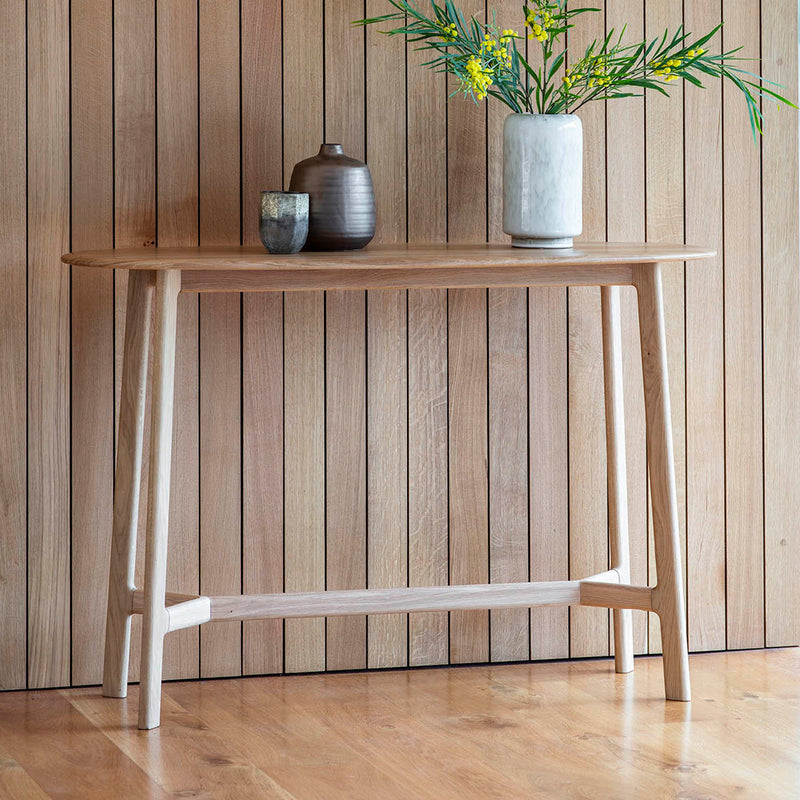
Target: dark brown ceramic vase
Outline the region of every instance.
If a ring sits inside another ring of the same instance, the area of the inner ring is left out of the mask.
[[[341,144],[322,144],[318,154],[295,165],[290,182],[290,191],[308,193],[310,198],[309,229],[304,250],[346,250],[363,248],[371,241],[375,232],[375,203],[373,186],[369,169],[363,162],[344,155]]]

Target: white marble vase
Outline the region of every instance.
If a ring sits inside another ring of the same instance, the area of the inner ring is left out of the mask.
[[[512,237],[512,246],[535,248],[571,248],[574,238],[582,233],[583,138],[581,120],[575,115],[514,114],[506,118],[504,126],[504,151],[503,174],[504,198],[503,231]]]

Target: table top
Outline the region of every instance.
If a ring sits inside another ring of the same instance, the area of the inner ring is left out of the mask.
[[[313,270],[339,271],[457,268],[487,268],[593,266],[617,266],[664,262],[679,262],[708,258],[715,255],[714,250],[680,244],[628,243],[581,243],[569,250],[551,250],[516,248],[508,244],[457,244],[371,245],[359,251],[305,252],[288,255],[272,255],[261,246],[249,247],[209,247],[175,248],[158,247],[89,251],[65,254],[62,258],[63,263],[84,267],[157,270],[176,269],[197,271],[214,270],[304,271]]]

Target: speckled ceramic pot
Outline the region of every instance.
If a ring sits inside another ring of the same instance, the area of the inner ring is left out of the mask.
[[[279,254],[295,253],[301,250],[307,239],[309,223],[309,197],[307,193],[271,191],[261,191],[261,202],[260,236],[263,244],[270,253]]]
[[[369,169],[362,161],[344,155],[341,144],[323,144],[316,156],[301,161],[294,167],[289,190],[308,193],[310,197],[309,235],[305,246],[305,250],[339,250],[360,249],[367,245],[374,236],[376,223],[373,185]]]
[[[512,237],[512,244],[517,247],[544,248],[571,248],[574,238],[582,234],[582,200],[583,140],[581,120],[575,115],[510,114],[504,123],[504,158],[503,169],[504,201],[503,230]]]

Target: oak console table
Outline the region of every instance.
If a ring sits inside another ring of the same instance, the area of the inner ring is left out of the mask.
[[[233,620],[565,605],[614,608],[615,664],[618,673],[633,670],[631,608],[656,612],[660,615],[666,698],[688,702],[690,695],[685,607],[680,551],[660,264],[712,257],[711,251],[681,245],[583,244],[570,250],[529,250],[497,245],[372,246],[362,251],[272,256],[259,247],[112,250],[66,254],[63,262],[84,267],[130,269],[124,351],[107,614],[103,694],[114,698],[126,696],[131,615],[143,614],[139,727],[146,730],[159,725],[163,642],[167,632],[218,620]],[[177,306],[179,292],[293,291],[339,289],[576,286],[601,285],[609,495],[609,523],[612,569],[584,580],[419,588],[398,588],[218,597],[174,595],[166,592],[166,570]],[[657,579],[655,587],[630,586],[619,303],[619,285],[637,287]],[[150,323],[155,304],[153,384],[144,590],[134,584]]]

